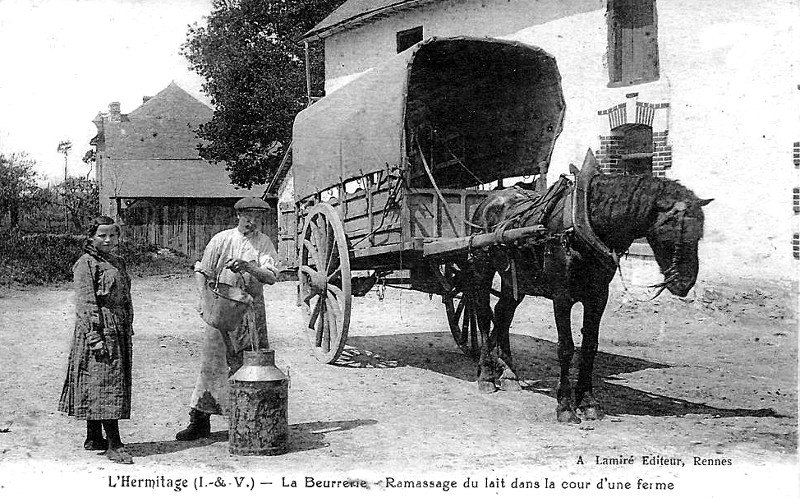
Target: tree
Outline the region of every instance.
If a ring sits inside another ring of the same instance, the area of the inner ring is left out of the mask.
[[[0,219],[4,219],[7,214],[10,219],[10,227],[19,228],[20,215],[26,208],[33,207],[37,198],[37,193],[40,189],[37,185],[37,174],[34,170],[36,162],[23,153],[14,153],[7,155],[0,153]]]
[[[345,1],[343,0],[214,0],[206,26],[190,26],[182,51],[192,69],[204,78],[203,90],[210,96],[215,108],[212,120],[200,126],[197,136],[206,142],[198,146],[200,157],[213,162],[224,162],[234,184],[247,188],[256,183],[266,183],[273,175],[291,139],[292,124],[295,116],[306,104],[305,59],[304,47],[295,41]],[[314,56],[319,57],[322,52],[316,51]]]
[[[89,166],[89,170],[86,175],[86,179],[90,176],[93,168],[96,163],[97,155],[96,149],[88,149],[84,154],[81,160],[84,163]]]
[[[99,190],[96,181],[87,178],[79,177],[68,177],[68,179],[57,187],[61,197],[61,202],[68,213],[74,230],[79,232],[83,230],[85,223],[99,213]]]
[[[68,140],[59,142],[57,149],[57,152],[63,154],[65,159],[64,164],[64,182],[66,182],[68,177],[68,157],[72,147],[71,141]],[[65,233],[68,229],[68,222],[69,214],[67,209],[65,205],[64,218],[64,225]]]

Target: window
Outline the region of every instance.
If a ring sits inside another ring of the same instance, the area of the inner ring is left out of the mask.
[[[609,41],[608,54],[610,86],[620,86],[657,80],[659,76],[659,66],[655,0],[608,0],[608,37]]]
[[[325,55],[324,42],[318,41],[306,43],[305,47],[306,55],[306,71],[308,98],[308,102],[311,103],[325,96]]]
[[[421,26],[398,32],[396,36],[397,44],[397,54],[409,48],[423,39],[423,30],[422,26]]]
[[[794,233],[793,236],[792,244],[793,252],[793,257],[796,259],[800,259],[800,233]]]
[[[653,167],[653,135],[651,127],[644,125],[624,125],[615,130],[619,134],[620,142],[620,153],[618,167],[623,175],[652,175]]]
[[[793,191],[793,209],[795,214],[800,214],[800,188],[794,188]]]

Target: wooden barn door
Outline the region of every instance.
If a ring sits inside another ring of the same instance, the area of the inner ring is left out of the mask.
[[[279,203],[278,208],[278,245],[277,250],[279,259],[278,263],[280,267],[297,267],[297,251],[296,240],[298,228],[294,203]]]

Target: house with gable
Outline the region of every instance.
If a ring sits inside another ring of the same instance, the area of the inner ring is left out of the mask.
[[[224,165],[211,163],[198,156],[196,129],[212,118],[213,110],[173,82],[153,97],[144,97],[141,105],[129,113],[121,114],[119,102],[111,102],[107,113],[100,113],[93,121],[99,132],[91,142],[96,148],[96,177],[99,187],[101,212],[121,221],[126,239],[172,249],[193,257],[199,257],[208,241],[216,232],[235,226],[236,220],[233,204],[243,196],[263,196],[266,187],[257,185],[249,189],[242,189],[232,185]],[[273,215],[261,229],[275,240],[277,231],[275,219]],[[267,200],[274,206],[275,198]]]
[[[701,278],[796,280],[800,250],[798,188],[800,184],[800,118],[797,113],[800,90],[795,55],[798,41],[791,23],[798,15],[796,2],[776,0],[767,5],[740,0],[725,2],[699,2],[684,0],[360,0],[349,0],[303,36],[304,44],[324,43],[325,60],[324,69],[325,92],[329,94],[425,38],[458,36],[491,37],[521,42],[543,49],[555,57],[560,72],[566,106],[563,128],[552,153],[549,178],[568,172],[569,163],[580,165],[587,148],[593,149],[604,172],[663,176],[678,180],[703,198],[716,199],[706,209],[706,233],[700,250]]]

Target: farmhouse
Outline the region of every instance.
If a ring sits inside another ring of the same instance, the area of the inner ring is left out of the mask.
[[[555,57],[561,77],[566,107],[562,130],[551,157],[549,183],[568,170],[569,163],[580,165],[587,148],[593,149],[604,172],[665,176],[681,181],[701,197],[716,199],[706,209],[706,230],[700,253],[702,278],[765,278],[775,280],[795,280],[800,252],[798,229],[800,153],[800,119],[798,115],[798,80],[791,66],[798,44],[790,22],[797,17],[796,6],[789,0],[772,1],[769,8],[744,0],[721,2],[666,0],[349,0],[304,36],[305,44],[324,43],[325,61],[324,69],[326,94],[330,94],[423,39],[455,36],[492,37],[516,41],[542,48]]]
[[[257,185],[250,189],[241,189],[232,185],[223,165],[209,163],[198,156],[196,131],[199,125],[212,119],[213,110],[174,83],[152,97],[143,97],[143,104],[128,114],[121,114],[119,102],[111,102],[108,113],[100,113],[93,121],[99,132],[91,142],[97,149],[97,180],[99,184],[101,212],[123,221],[126,238],[173,249],[193,257],[199,256],[208,241],[216,233],[234,225],[236,220],[233,205],[242,196],[262,196],[265,188]],[[277,232],[273,216],[261,230],[274,239]]]

